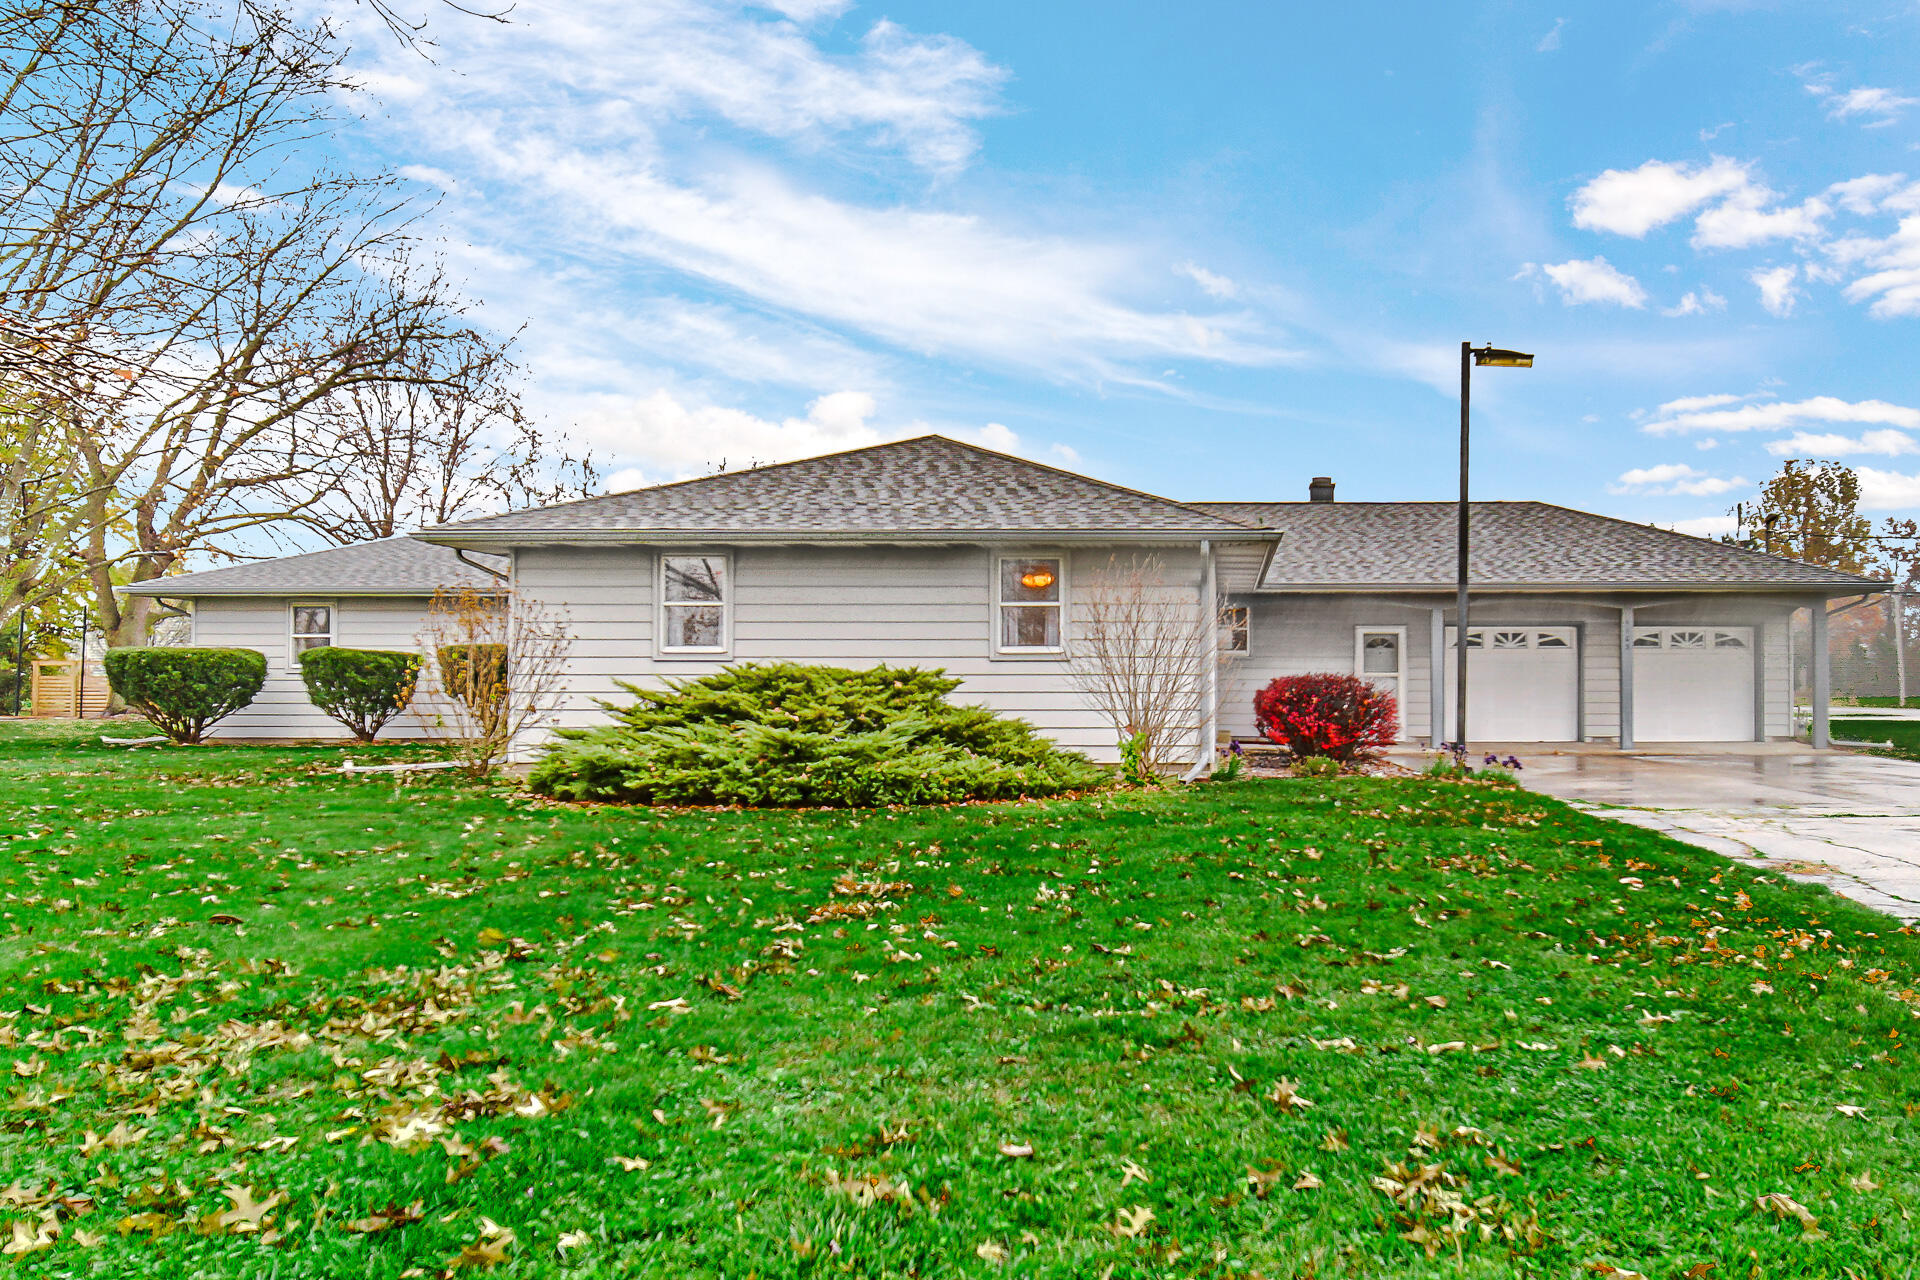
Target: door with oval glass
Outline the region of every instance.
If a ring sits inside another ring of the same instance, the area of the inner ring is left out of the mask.
[[[1397,711],[1396,740],[1406,737],[1405,658],[1407,628],[1393,626],[1379,627],[1362,626],[1355,629],[1355,673],[1394,697]]]

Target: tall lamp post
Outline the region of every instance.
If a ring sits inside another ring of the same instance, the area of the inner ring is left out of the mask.
[[[1531,368],[1534,358],[1531,354],[1485,346],[1477,349],[1464,340],[1461,345],[1461,363],[1459,496],[1457,518],[1456,683],[1456,741],[1463,749],[1467,741],[1469,622],[1469,550],[1470,520],[1469,497],[1469,415],[1471,372],[1472,366]]]

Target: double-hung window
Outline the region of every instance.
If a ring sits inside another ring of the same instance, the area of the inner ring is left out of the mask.
[[[999,652],[1011,654],[1059,653],[1063,651],[1063,561],[1056,557],[1004,557],[999,559],[996,577],[996,647]]]
[[[1220,610],[1217,624],[1218,646],[1220,652],[1230,654],[1247,654],[1250,650],[1250,608],[1246,606],[1223,606]]]
[[[663,555],[660,560],[661,652],[677,654],[724,654],[730,649],[731,623],[731,578],[729,557],[723,554]]]
[[[290,667],[298,671],[300,656],[310,650],[334,644],[334,618],[332,605],[323,603],[296,603],[291,604],[288,659]]]

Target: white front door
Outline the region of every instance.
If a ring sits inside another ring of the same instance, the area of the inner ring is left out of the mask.
[[[1692,625],[1634,628],[1634,737],[1640,743],[1695,741],[1751,741],[1755,738],[1753,628]]]
[[[1579,739],[1578,633],[1576,627],[1506,624],[1468,628],[1468,730],[1474,742],[1559,742]],[[1457,630],[1449,627],[1445,699],[1448,741],[1458,741],[1455,684]]]
[[[1354,672],[1394,697],[1397,711],[1396,740],[1404,738],[1406,731],[1405,670],[1406,631],[1404,627],[1357,627],[1355,634]]]

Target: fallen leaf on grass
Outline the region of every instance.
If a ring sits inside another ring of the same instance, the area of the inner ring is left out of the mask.
[[[1117,1211],[1117,1221],[1110,1227],[1116,1236],[1129,1239],[1136,1238],[1144,1232],[1155,1217],[1151,1209],[1145,1206],[1135,1206]]]
[[[1147,1171],[1131,1159],[1122,1159],[1123,1178],[1120,1186],[1123,1190],[1132,1182],[1137,1180],[1145,1184],[1151,1182],[1151,1178]]]
[[[1874,1182],[1870,1175],[1863,1173],[1849,1180],[1849,1186],[1856,1191],[1867,1192],[1879,1189],[1880,1184]]]
[[[489,1269],[505,1261],[508,1249],[516,1242],[515,1232],[484,1217],[480,1221],[481,1239],[464,1246],[448,1265],[453,1268]]]
[[[1596,1056],[1589,1052],[1584,1054],[1582,1058],[1575,1064],[1576,1068],[1587,1070],[1599,1070],[1606,1069],[1609,1065],[1605,1060]]]
[[[1865,1116],[1866,1108],[1857,1105],[1839,1104],[1834,1109],[1841,1115],[1853,1118],[1859,1118]]]
[[[104,1137],[89,1129],[85,1131],[81,1147],[82,1156],[90,1158],[102,1150],[122,1150],[135,1144],[148,1135],[149,1130],[145,1128],[129,1129],[124,1121],[119,1121]]]
[[[1008,1158],[1029,1158],[1033,1156],[1035,1150],[1030,1144],[1022,1143],[1002,1142],[997,1149],[1001,1155]]]
[[[1825,1234],[1819,1230],[1816,1216],[1806,1207],[1784,1193],[1770,1193],[1756,1198],[1755,1207],[1765,1212],[1770,1211],[1779,1219],[1791,1217],[1799,1222],[1804,1237],[1821,1237]]]
[[[1320,1144],[1320,1149],[1331,1152],[1343,1151],[1350,1149],[1350,1140],[1346,1130],[1342,1129],[1329,1129]]]
[[[1004,1264],[1010,1257],[1009,1251],[1002,1245],[995,1241],[989,1240],[981,1243],[976,1249],[976,1255],[985,1261],[995,1264]]]
[[[0,1245],[0,1255],[23,1255],[51,1248],[59,1237],[59,1227],[53,1220],[43,1220],[36,1225],[22,1220],[15,1220],[11,1225],[11,1236],[4,1245]]]
[[[352,1233],[373,1234],[422,1220],[423,1216],[423,1200],[415,1200],[405,1207],[391,1202],[386,1209],[377,1211],[365,1218],[342,1223],[342,1229]]]
[[[591,1234],[584,1230],[577,1230],[561,1234],[557,1243],[557,1251],[563,1255],[568,1251],[572,1249],[590,1246],[595,1242]]]
[[[1323,1182],[1310,1171],[1304,1171],[1301,1175],[1291,1186],[1296,1190],[1314,1190],[1323,1187]]]
[[[826,1186],[829,1193],[846,1197],[862,1208],[881,1201],[891,1201],[907,1207],[912,1204],[912,1188],[906,1181],[896,1182],[884,1175],[854,1176],[842,1177],[837,1171],[829,1169],[826,1174]]]
[[[256,1200],[254,1189],[248,1185],[235,1188],[221,1188],[222,1192],[232,1204],[230,1208],[210,1216],[215,1219],[221,1228],[239,1234],[256,1232],[262,1229],[266,1215],[275,1207],[287,1201],[288,1197],[283,1192],[274,1192],[264,1200]]]
[[[1278,1106],[1283,1113],[1294,1114],[1311,1108],[1316,1104],[1298,1094],[1298,1082],[1285,1079],[1276,1080],[1272,1089],[1265,1095],[1266,1099]]]
[[[618,1165],[625,1171],[643,1171],[650,1168],[650,1161],[640,1157],[614,1156],[609,1159]]]

